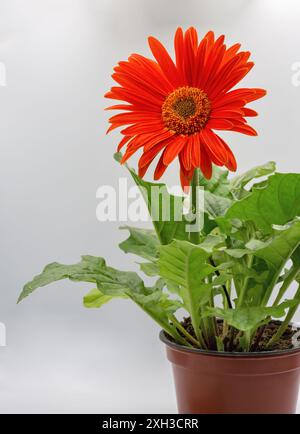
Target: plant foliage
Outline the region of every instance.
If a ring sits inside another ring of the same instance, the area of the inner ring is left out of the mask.
[[[251,351],[257,331],[273,318],[283,319],[282,325],[269,344],[271,348],[281,337],[296,311],[300,301],[300,288],[296,291],[294,297],[286,301],[287,290],[294,282],[300,286],[300,174],[289,174],[275,173],[275,163],[269,162],[232,179],[228,178],[228,172],[215,167],[212,178],[208,181],[199,172],[196,185],[204,189],[203,226],[195,236],[188,228],[188,222],[183,211],[184,198],[171,195],[165,185],[152,183],[140,179],[132,169],[128,169],[134,181],[141,191],[153,220],[153,230],[130,227],[123,227],[128,233],[128,237],[118,245],[125,253],[139,256],[141,272],[155,279],[153,286],[147,286],[137,273],[118,270],[108,266],[102,257],[83,256],[80,262],[74,265],[51,264],[24,286],[19,302],[38,288],[63,279],[91,283],[93,288],[84,296],[84,305],[88,308],[98,308],[114,298],[130,299],[141,308],[180,345],[230,351],[230,345],[225,346],[234,336],[240,351]],[[182,311],[191,318],[192,331],[184,328],[180,321]],[[169,212],[167,220],[162,211],[164,200],[169,203]],[[223,319],[223,330],[221,334],[218,328],[219,319]],[[156,197],[150,194],[156,188]]]

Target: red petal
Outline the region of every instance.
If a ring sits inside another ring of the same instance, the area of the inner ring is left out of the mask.
[[[195,75],[195,87],[199,86],[201,79],[205,63],[208,42],[207,38],[204,38],[201,42],[198,48],[197,53],[196,59],[195,64],[196,62]]]
[[[231,171],[235,172],[237,169],[237,163],[234,155],[229,147],[221,137],[219,137],[219,141],[220,140],[227,151],[227,154],[228,160],[226,164],[226,167]]]
[[[174,45],[176,60],[176,65],[182,81],[182,85],[187,85],[187,81],[185,77],[184,70],[184,49],[185,51],[184,44],[184,36],[182,28],[179,27],[176,31],[174,39]]]
[[[173,87],[167,78],[162,71],[160,67],[156,62],[151,59],[145,57],[138,54],[132,54],[129,58],[130,71],[135,75],[137,74],[148,80],[149,84],[159,88],[162,93],[168,93],[172,91]]]
[[[226,98],[226,96],[225,95],[223,99],[219,99],[218,102],[216,102],[214,101],[212,105],[212,110],[226,110],[237,109],[243,111],[244,105],[246,104],[245,100],[240,99],[231,100]]]
[[[214,100],[215,96],[219,95],[221,91],[224,86],[224,82],[227,82],[228,80],[236,69],[239,64],[240,60],[240,55],[237,55],[221,67],[215,76],[213,81],[210,81],[209,86],[210,87],[209,92],[209,97]]]
[[[248,108],[244,108],[242,109],[243,113],[243,116],[250,117],[254,117],[258,115],[258,113],[254,110]]]
[[[183,171],[181,167],[180,172],[180,180],[183,191],[187,194],[189,190],[190,185],[190,181],[186,174],[187,173]]]
[[[221,119],[210,119],[206,125],[207,127],[211,129],[224,130],[229,130],[233,127],[233,123],[228,120],[219,118]]]
[[[154,174],[154,180],[159,180],[167,168],[168,166],[164,164],[164,155],[165,151],[164,151],[161,156],[156,167]]]
[[[149,150],[148,151],[143,153],[143,154],[139,160],[138,164],[139,168],[141,168],[145,166],[154,159],[159,152],[167,145],[167,141],[164,141],[160,142],[154,146]]]
[[[156,59],[162,70],[170,82],[175,86],[180,86],[180,79],[177,68],[168,53],[164,46],[155,38],[150,36],[148,39],[149,45],[154,57]]]
[[[169,165],[178,155],[186,144],[186,140],[183,136],[179,136],[167,146],[164,152],[164,160],[163,160],[165,165]]]
[[[186,171],[188,171],[192,169],[192,141],[189,136],[187,139],[186,143],[182,150],[180,154],[182,158],[182,163]]]
[[[219,68],[223,58],[225,51],[225,45],[223,44],[224,40],[224,35],[221,35],[216,41],[212,50],[208,58],[202,75],[202,79],[200,81],[199,86],[208,90],[209,92],[209,85],[208,83],[214,80],[216,72]]]
[[[211,115],[211,119],[224,119],[238,118],[242,116],[243,114],[243,112],[242,111],[237,109],[227,110],[216,109],[212,111]]]
[[[133,55],[125,62],[120,62],[118,66],[114,68],[115,72],[119,74],[115,77],[126,78],[131,81],[137,85],[151,89],[160,96],[165,97],[168,92],[172,90],[172,87],[168,81],[164,77],[162,72],[157,64],[149,59],[143,60],[141,63],[140,58]]]
[[[191,135],[193,143],[192,150],[192,158],[194,167],[200,168],[201,160],[201,145],[200,138],[199,134],[196,134],[192,136]]]
[[[241,46],[242,45],[238,43],[236,44],[235,44],[226,50],[226,52],[224,56],[223,61],[222,63],[225,64],[231,60],[237,53]]]
[[[131,92],[135,93],[137,92],[139,96],[144,98],[160,106],[163,102],[166,96],[166,93],[157,92],[155,87],[149,85],[142,79],[138,80],[134,78],[126,76],[126,74],[122,73],[115,73],[111,76],[117,83],[125,89]]]
[[[241,67],[236,70],[231,74],[230,74],[228,79],[224,81],[224,85],[219,91],[226,92],[232,88],[240,81],[245,77],[254,65],[254,63],[249,63],[247,66]]]
[[[201,163],[200,167],[203,174],[206,179],[211,179],[212,175],[212,162],[205,149],[205,147],[201,147]]]
[[[188,193],[190,184],[193,176],[194,168],[193,168],[190,170],[186,170],[184,167],[182,159],[182,151],[179,155],[180,169],[180,179],[183,190],[187,193]]]
[[[242,133],[248,135],[253,136],[257,136],[257,134],[256,130],[249,125],[245,125],[246,124],[242,125],[234,125],[232,129],[230,130]]]
[[[201,138],[204,143],[205,143],[206,149],[211,155],[212,158],[215,164],[219,165],[223,165],[227,162],[227,158],[226,151],[223,146],[218,139],[218,136],[209,129],[207,128],[206,128],[201,131]]]
[[[111,106],[105,108],[104,110],[129,110],[127,111],[135,110],[135,107],[133,105],[125,104],[120,104]]]
[[[139,138],[133,138],[132,140],[127,147],[126,151],[122,158],[121,163],[122,164],[124,164],[138,149],[142,147],[142,145],[138,139]]]
[[[143,108],[148,109],[151,111],[156,111],[161,112],[161,104],[156,101],[151,100],[151,95],[148,99],[148,96],[143,97],[138,93],[130,91],[122,87],[112,87],[111,92],[107,93],[105,97],[113,99],[122,100],[132,104],[135,104]]]
[[[128,127],[121,131],[122,134],[127,135],[134,135],[138,134],[155,132],[159,131],[163,131],[166,129],[165,128],[161,121],[155,121],[157,122],[151,121],[153,122],[140,122],[134,125],[132,125]]]
[[[267,91],[263,89],[259,89],[257,88],[255,89],[250,89],[255,92],[251,95],[247,97],[247,102],[250,102],[258,99],[264,97],[267,93]]]
[[[120,123],[124,125],[137,123],[139,121],[145,121],[145,119],[150,122],[153,121],[155,122],[160,121],[160,116],[153,114],[144,114],[146,113],[140,114],[136,112],[128,113],[122,113],[112,116],[109,120],[110,123]]]
[[[192,27],[185,32],[184,41],[185,50],[184,55],[184,66],[185,76],[189,85],[193,86],[195,77],[196,69],[196,57],[198,45],[198,38],[196,30]]]
[[[238,88],[240,89],[236,89],[229,92],[225,95],[221,95],[215,98],[214,102],[214,106],[217,106],[222,100],[222,103],[235,101],[238,100],[244,100],[244,104],[258,99],[261,98],[266,95],[266,91],[262,89],[252,88]]]
[[[124,136],[120,142],[118,146],[117,151],[120,152],[120,151],[123,147],[131,138],[131,136]]]
[[[144,146],[144,152],[147,152],[154,146],[159,142],[170,138],[174,135],[168,130],[166,131],[162,131],[161,133],[157,134],[154,135],[152,139],[148,140],[146,144]]]

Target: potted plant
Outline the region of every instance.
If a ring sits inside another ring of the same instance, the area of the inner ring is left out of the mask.
[[[61,279],[93,283],[93,288],[84,298],[84,306],[98,308],[115,297],[130,299],[155,320],[162,329],[160,336],[167,348],[167,355],[173,365],[179,413],[295,413],[299,385],[300,363],[299,327],[291,322],[300,302],[300,174],[276,173],[275,163],[271,162],[234,177],[229,177],[229,171],[236,171],[236,161],[229,147],[215,130],[237,131],[253,137],[257,133],[245,120],[258,114],[246,104],[266,95],[263,89],[233,88],[253,67],[249,52],[240,51],[240,43],[226,48],[223,35],[216,39],[211,31],[199,42],[196,30],[191,27],[184,33],[180,27],[175,34],[176,62],[172,59],[159,41],[150,36],[149,42],[155,61],[137,54],[118,64],[113,75],[119,86],[113,87],[106,97],[124,101],[111,107],[122,112],[111,118],[109,131],[121,126],[123,136],[115,158],[127,167],[132,178],[141,190],[153,220],[153,230],[128,227],[129,237],[119,245],[122,251],[140,256],[144,261],[140,264],[141,272],[155,279],[152,286],[147,286],[137,273],[118,270],[107,265],[103,257],[83,256],[80,262],[73,265],[51,264],[24,286],[19,302],[37,288]],[[164,184],[148,182],[142,179],[151,163],[160,154],[153,178],[158,180],[172,161],[178,157],[181,183],[184,193],[180,196],[171,195]],[[127,159],[139,149],[143,150],[136,172],[127,165]],[[295,281],[299,288],[287,299],[287,291]],[[190,212],[186,213],[186,197],[190,197]],[[168,213],[161,212],[167,202]],[[124,156],[119,152],[126,144]]]

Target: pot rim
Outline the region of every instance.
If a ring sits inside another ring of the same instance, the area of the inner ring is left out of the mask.
[[[284,350],[280,350],[253,352],[228,352],[222,351],[206,350],[187,347],[173,342],[168,339],[164,330],[161,330],[159,334],[160,340],[169,347],[181,352],[187,352],[197,354],[201,354],[205,355],[216,356],[239,358],[252,357],[256,358],[261,357],[267,357],[288,355],[288,354],[300,352],[300,344],[298,348],[292,348]],[[292,322],[291,325],[298,328],[300,327],[300,322]]]

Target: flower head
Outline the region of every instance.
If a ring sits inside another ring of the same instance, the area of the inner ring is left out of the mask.
[[[155,61],[138,54],[132,54],[127,61],[121,61],[114,69],[113,79],[120,85],[111,89],[105,97],[126,102],[107,108],[123,112],[110,118],[110,131],[118,127],[127,126],[122,131],[123,137],[118,147],[119,152],[126,144],[126,150],[122,160],[124,164],[138,149],[144,149],[139,161],[139,176],[143,177],[153,160],[160,154],[153,178],[158,180],[172,161],[179,157],[181,182],[184,187],[190,184],[195,168],[200,168],[206,178],[210,178],[212,173],[212,165],[225,166],[233,172],[237,168],[235,157],[226,143],[215,131],[220,130],[228,130],[254,136],[256,132],[247,122],[246,118],[256,116],[257,112],[246,107],[248,103],[264,96],[267,91],[256,88],[246,88],[232,89],[253,67],[254,63],[249,61],[250,53],[240,51],[240,43],[227,48],[224,42],[224,36],[215,39],[214,33],[210,31],[199,43],[196,29],[191,27],[184,33],[181,28],[177,29],[174,40],[176,61],[174,62],[162,44],[153,37],[149,37],[149,44]]]

